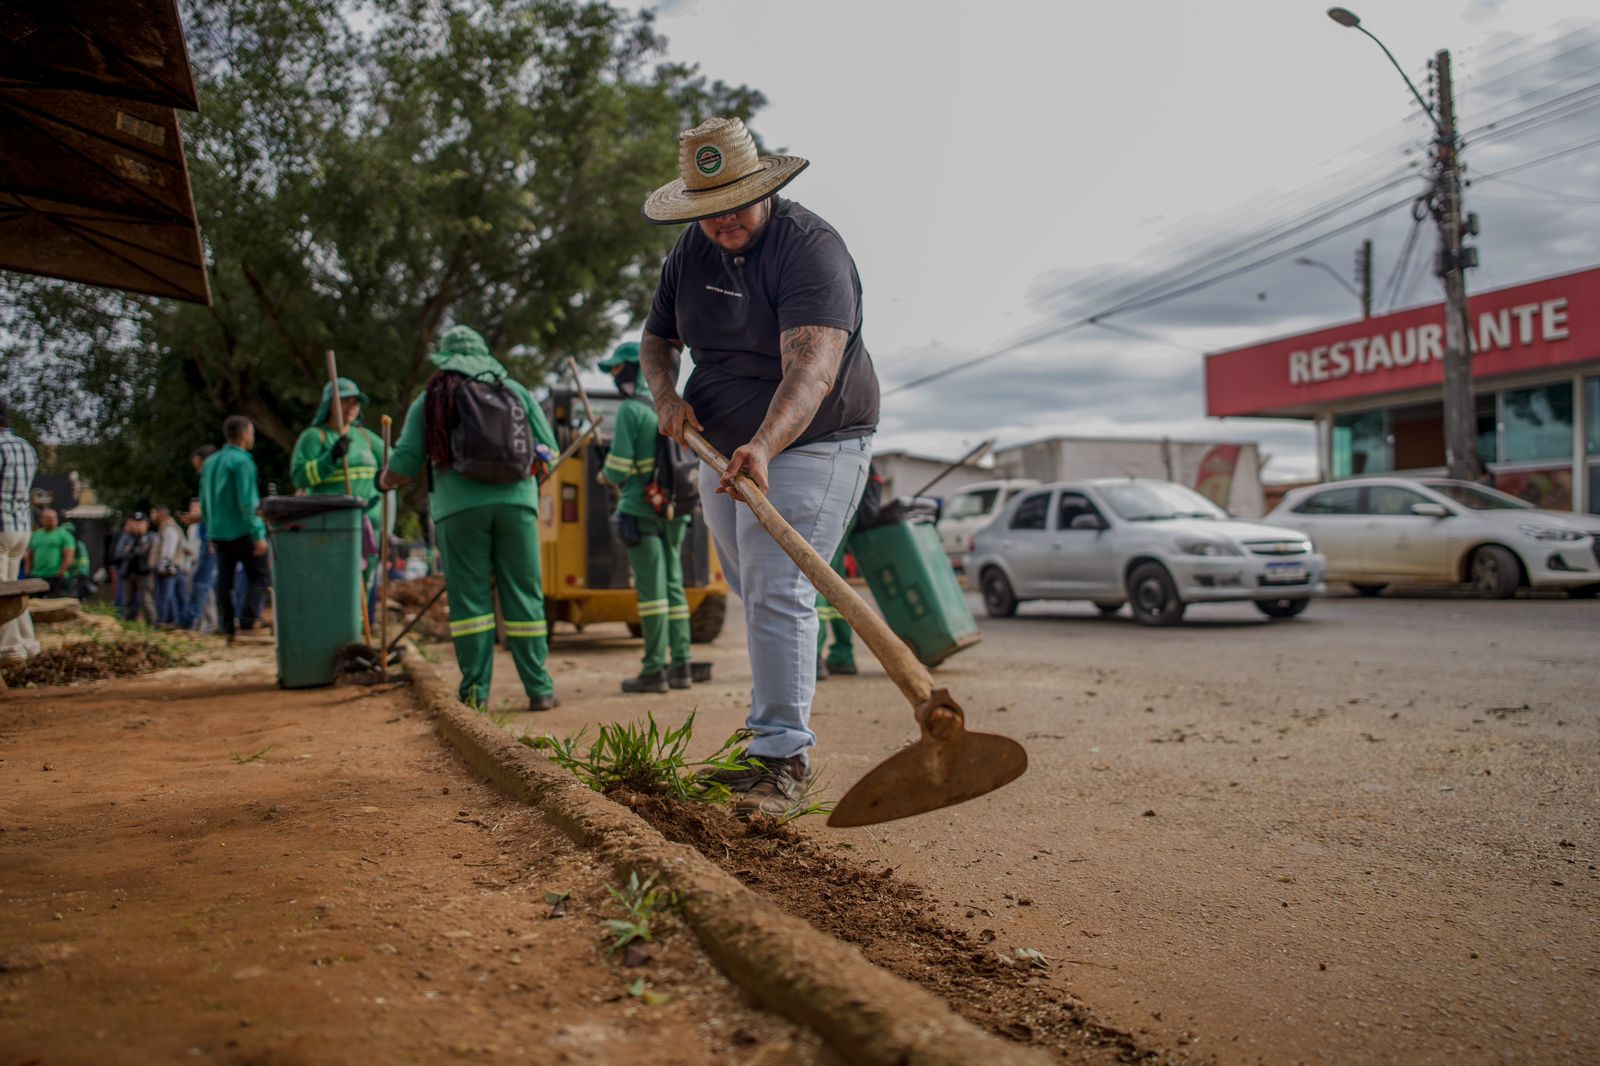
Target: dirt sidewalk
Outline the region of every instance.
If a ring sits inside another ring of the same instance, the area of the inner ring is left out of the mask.
[[[814,1037],[751,1007],[705,959],[691,934],[667,919],[657,956],[638,970],[604,959],[599,920],[616,916],[601,872],[536,815],[470,777],[403,692],[339,688],[290,693],[276,689],[266,648],[241,649],[227,661],[125,681],[14,693],[0,704],[0,894],[0,1063],[114,1063],[190,1060],[254,1064],[476,1061],[700,1063],[719,1055],[744,1063],[836,1062]],[[565,918],[550,919],[546,891],[571,892]],[[629,995],[629,985],[643,975],[650,997]]]

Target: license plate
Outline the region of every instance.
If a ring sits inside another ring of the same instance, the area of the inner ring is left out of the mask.
[[[1304,564],[1296,562],[1268,562],[1266,566],[1266,579],[1273,583],[1302,583],[1306,581],[1308,576],[1308,570]]]

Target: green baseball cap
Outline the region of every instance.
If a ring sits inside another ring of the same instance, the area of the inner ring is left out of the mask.
[[[628,363],[638,363],[640,359],[640,346],[638,342],[629,341],[618,345],[609,357],[598,364],[598,368],[609,373],[619,367]]]

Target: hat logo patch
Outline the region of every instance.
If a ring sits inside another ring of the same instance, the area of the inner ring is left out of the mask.
[[[697,150],[695,156],[695,163],[699,172],[706,176],[713,176],[720,172],[723,167],[724,160],[722,154],[718,148],[712,145],[704,145]]]

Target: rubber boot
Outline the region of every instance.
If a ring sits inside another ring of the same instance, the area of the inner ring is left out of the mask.
[[[664,668],[653,672],[642,672],[636,677],[623,680],[621,684],[622,691],[626,693],[659,693],[663,694],[669,691],[668,671]]]
[[[560,705],[559,698],[552,692],[551,694],[531,696],[529,700],[529,712],[539,712],[552,710]]]
[[[692,678],[691,667],[688,662],[672,664],[668,673],[668,682],[671,689],[689,689],[692,685]]]

